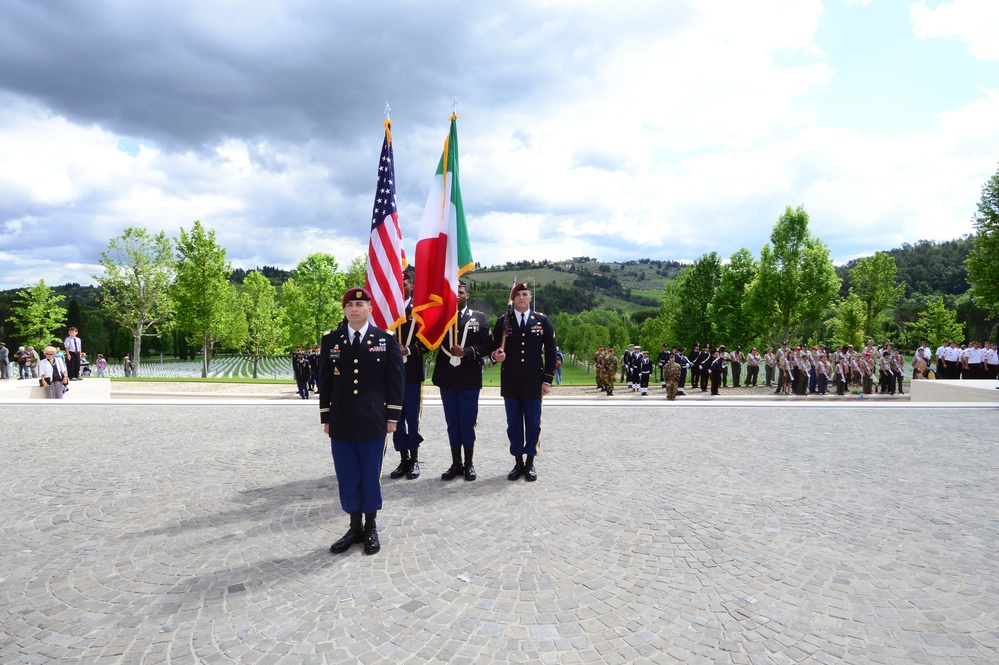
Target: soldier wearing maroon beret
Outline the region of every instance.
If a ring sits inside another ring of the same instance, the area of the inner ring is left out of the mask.
[[[542,397],[550,393],[556,365],[556,348],[554,328],[546,315],[530,310],[533,298],[529,284],[522,282],[513,287],[511,292],[512,310],[499,318],[493,330],[493,351],[491,356],[494,362],[501,363],[501,394],[504,399],[507,418],[507,433],[515,463],[508,476],[508,480],[518,480],[523,474],[529,482],[537,480],[537,473],[533,463],[539,448],[541,425]]]
[[[356,543],[363,543],[365,554],[373,554],[381,549],[375,523],[376,513],[382,506],[380,479],[386,436],[394,432],[401,414],[405,379],[401,350],[393,335],[370,324],[371,296],[365,288],[355,287],[347,290],[342,301],[345,314],[345,324],[323,336],[320,354],[318,378],[321,422],[330,438],[342,509],[350,515],[350,530],[329,548],[333,554],[343,553]]]

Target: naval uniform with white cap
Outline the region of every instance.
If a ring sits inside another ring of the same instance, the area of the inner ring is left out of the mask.
[[[532,296],[529,284],[522,282],[514,286],[511,293],[513,311],[500,317],[494,327],[492,360],[501,364],[501,395],[504,399],[507,419],[507,430],[511,454],[515,459],[515,466],[508,475],[508,480],[518,480],[522,474],[529,482],[537,479],[534,461],[538,451],[541,427],[542,397],[550,393],[556,364],[556,349],[554,328],[546,315],[531,311]],[[505,349],[499,349],[505,330]]]
[[[381,549],[375,523],[376,513],[382,506],[380,479],[387,434],[394,433],[401,415],[405,378],[401,351],[393,334],[369,324],[371,297],[366,289],[358,287],[347,290],[342,301],[347,323],[323,336],[319,376],[320,415],[324,430],[331,437],[331,446],[342,509],[350,515],[350,530],[330,547],[330,552],[337,554],[345,551],[356,543],[364,543],[364,554],[373,554]]]

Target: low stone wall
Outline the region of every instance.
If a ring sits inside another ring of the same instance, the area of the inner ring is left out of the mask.
[[[911,382],[910,387],[911,402],[931,402],[944,403],[967,402],[991,402],[999,404],[999,381],[993,380],[919,380]]]

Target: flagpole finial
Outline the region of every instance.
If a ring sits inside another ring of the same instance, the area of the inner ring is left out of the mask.
[[[391,108],[388,102],[386,102],[385,109],[386,120],[390,120],[390,116]]]
[[[456,97],[453,97],[452,104],[452,115],[450,120],[454,120],[458,117],[457,110],[458,101]]]

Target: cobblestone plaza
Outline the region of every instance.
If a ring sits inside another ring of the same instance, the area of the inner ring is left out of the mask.
[[[323,437],[315,402],[268,404],[23,404],[6,408],[1,475],[0,662],[174,663],[509,662],[578,663],[994,663],[999,661],[999,410],[993,407],[817,404],[546,403],[537,483],[511,482],[502,403],[484,398],[479,419],[475,482],[439,480],[450,461],[440,405],[427,403],[423,418],[422,477],[416,481],[386,479],[397,458],[388,446],[380,517],[381,553],[331,555],[327,548],[348,526],[338,504],[328,439]]]

